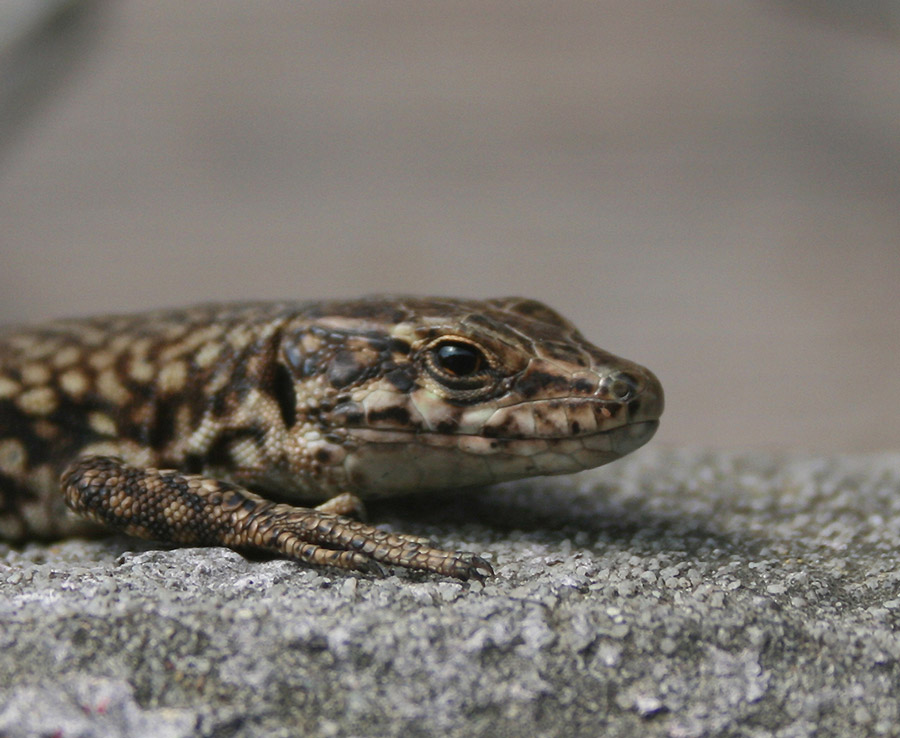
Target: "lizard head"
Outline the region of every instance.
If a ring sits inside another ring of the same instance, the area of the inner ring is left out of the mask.
[[[283,333],[281,355],[292,376],[304,383],[306,400],[299,409],[297,431],[339,478],[335,484],[366,497],[428,489],[484,484],[535,475],[568,473],[606,464],[643,445],[653,436],[663,409],[663,393],[659,381],[649,370],[599,349],[586,341],[571,323],[541,303],[517,297],[481,301],[392,297],[322,304],[295,329]]]

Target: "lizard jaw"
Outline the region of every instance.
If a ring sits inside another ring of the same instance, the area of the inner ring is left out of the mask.
[[[343,463],[347,478],[360,496],[376,497],[439,489],[486,485],[530,476],[567,474],[599,466],[618,459],[649,441],[658,428],[659,420],[648,420],[619,426],[610,430],[561,438],[494,438],[465,434],[415,433],[399,430],[354,429],[352,435],[357,442],[355,451],[346,456]]]

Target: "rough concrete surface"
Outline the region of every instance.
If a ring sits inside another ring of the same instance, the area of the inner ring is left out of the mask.
[[[440,499],[415,499],[370,507],[370,517],[397,529],[432,536],[439,544],[485,552],[498,574],[482,585],[399,571],[384,579],[311,569],[280,560],[250,560],[224,549],[167,549],[122,538],[0,550],[0,736],[121,736],[564,736],[771,737],[900,735],[900,593],[900,455],[830,457],[647,450],[607,468],[572,477],[526,481]]]

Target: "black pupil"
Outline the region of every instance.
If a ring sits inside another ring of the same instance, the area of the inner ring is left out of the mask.
[[[482,365],[482,356],[476,349],[465,344],[453,343],[446,343],[436,349],[436,357],[438,365],[444,370],[453,376],[460,377],[468,376],[479,371]]]

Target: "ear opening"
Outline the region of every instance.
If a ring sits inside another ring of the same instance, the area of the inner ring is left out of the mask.
[[[293,376],[288,368],[280,362],[276,362],[272,382],[272,394],[278,405],[285,427],[292,428],[297,420],[297,398]]]

